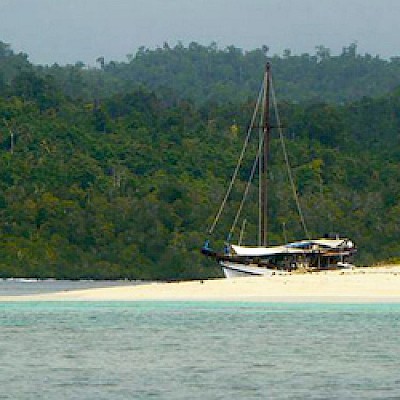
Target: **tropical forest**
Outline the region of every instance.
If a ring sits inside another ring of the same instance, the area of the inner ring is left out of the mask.
[[[271,62],[273,79],[288,156],[298,197],[310,236],[321,237],[327,233],[338,233],[355,241],[358,250],[354,263],[361,266],[400,260],[400,57],[385,59],[369,54],[359,54],[355,43],[344,46],[341,54],[332,54],[329,48],[316,45],[314,54],[294,54],[288,49],[281,54],[271,54],[266,44],[255,50],[245,50],[232,46],[220,49],[215,42],[207,46],[193,42],[186,46],[181,43],[151,49],[142,47],[122,61],[105,60],[100,54],[91,67],[79,61],[72,65],[36,65],[31,63],[27,54],[14,52],[10,44],[0,43],[0,278],[10,277],[167,280],[199,279],[222,276],[217,264],[199,253],[206,239],[214,249],[223,249],[242,198],[254,159],[253,155],[246,155],[235,186],[213,232],[209,232],[234,170],[246,135],[267,62]],[[293,197],[278,132],[273,130],[271,142],[271,167],[269,173],[269,241],[271,245],[303,239],[304,234]],[[252,184],[239,226],[247,220],[242,239],[244,245],[255,244],[257,239],[257,181]],[[229,239],[237,243],[240,226]],[[257,148],[256,137],[248,146]]]

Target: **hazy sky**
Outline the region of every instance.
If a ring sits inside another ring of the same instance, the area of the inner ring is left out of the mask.
[[[400,0],[102,0],[0,0],[0,41],[10,43],[15,52],[25,51],[33,63],[51,64],[55,62],[62,64],[80,61],[93,65],[97,57],[104,56],[106,60],[126,60],[126,54],[135,53],[140,45],[152,48],[162,45],[165,40],[174,46],[180,40],[186,45],[192,41],[207,45],[214,41],[222,48],[231,44],[244,49],[252,49],[267,44],[273,53],[281,53],[283,49],[290,48],[295,53],[309,52],[314,53],[315,46],[322,44],[332,49],[333,53],[339,53],[344,46],[356,41],[360,52],[366,52],[387,57],[400,55]]]

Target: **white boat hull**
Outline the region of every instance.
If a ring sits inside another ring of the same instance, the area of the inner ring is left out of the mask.
[[[261,276],[284,275],[290,273],[284,270],[268,269],[270,268],[260,267],[254,264],[245,265],[245,264],[236,263],[225,261],[221,261],[220,264],[226,278],[244,277],[255,276]]]

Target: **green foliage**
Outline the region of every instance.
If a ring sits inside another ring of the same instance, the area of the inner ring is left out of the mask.
[[[244,53],[232,46],[220,51],[214,44],[206,47],[193,43],[187,48],[181,45],[151,51],[143,48],[127,63],[104,64],[102,70],[85,68],[81,63],[71,66],[36,67],[29,64],[25,56],[14,54],[7,45],[0,44],[0,234],[0,276],[76,278],[185,279],[220,275],[219,269],[198,253],[236,162],[254,104],[246,98],[257,93],[267,48]],[[293,96],[297,102],[283,102],[281,107],[293,169],[306,219],[314,237],[329,232],[339,232],[352,238],[359,245],[358,263],[370,263],[389,258],[400,258],[398,239],[400,211],[400,93],[398,89],[379,97],[364,97],[384,93],[394,85],[393,74],[400,67],[397,60],[388,61],[357,55],[355,46],[346,47],[341,56],[331,57],[329,50],[320,46],[315,55],[273,57],[275,85],[283,96]],[[272,243],[300,239],[303,235],[285,172],[278,138],[272,139],[270,239]],[[221,247],[240,202],[252,162],[250,157],[244,160],[244,168],[211,244]],[[257,232],[256,192],[253,187],[246,213],[247,223],[244,244],[254,243]],[[342,100],[355,98],[350,103],[336,104]]]
[[[186,47],[179,43],[173,47],[167,44],[161,48],[151,49],[142,47],[133,55],[129,55],[127,62],[111,61],[107,63],[102,57],[101,69],[89,68],[80,63],[62,68],[57,65],[40,69],[42,74],[51,74],[61,83],[66,94],[76,98],[104,98],[117,93],[128,93],[142,85],[158,92],[168,88],[179,94],[179,98],[191,100],[198,104],[234,102],[241,103],[248,98],[252,99],[259,89],[262,72],[267,59],[274,65],[274,80],[279,99],[292,101],[330,102],[339,103],[358,99],[364,96],[373,97],[388,93],[399,85],[400,64],[398,56],[388,60],[366,54],[358,54],[356,43],[345,47],[340,55],[332,55],[329,49],[322,46],[316,46],[315,54],[294,55],[288,48],[282,55],[270,54],[267,46],[258,49],[247,51],[231,46],[221,49],[214,43],[206,47],[194,42]]]

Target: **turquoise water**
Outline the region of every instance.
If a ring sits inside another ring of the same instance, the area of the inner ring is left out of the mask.
[[[128,281],[124,280],[116,281],[86,280],[78,280],[74,281],[68,280],[59,280],[49,279],[45,280],[17,278],[11,278],[9,279],[0,279],[0,296],[7,296],[30,295],[47,293],[70,290],[76,290],[97,288],[108,287],[134,285],[137,285],[147,283],[143,281]]]
[[[0,303],[0,399],[400,399],[400,304],[367,305],[323,304],[286,304],[143,302],[103,302],[33,303]]]

